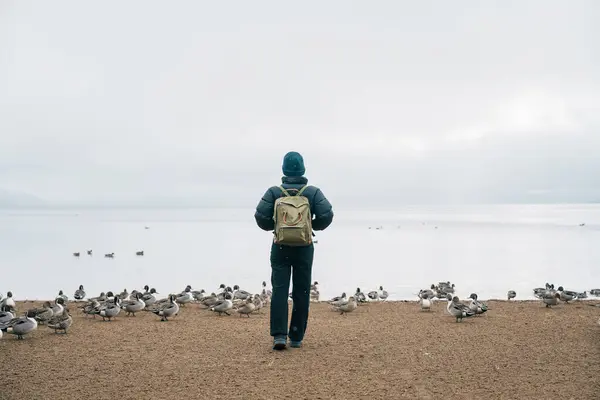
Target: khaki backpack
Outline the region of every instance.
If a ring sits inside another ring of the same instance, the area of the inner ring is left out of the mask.
[[[274,243],[289,246],[306,246],[312,244],[312,218],[309,201],[306,197],[302,195],[307,186],[306,184],[293,196],[283,187],[279,186],[284,195],[275,201],[273,218],[275,223],[274,236]]]

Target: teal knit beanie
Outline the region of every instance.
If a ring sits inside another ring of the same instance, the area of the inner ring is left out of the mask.
[[[282,169],[285,176],[292,177],[299,177],[304,175],[305,171],[304,161],[302,156],[297,152],[291,151],[284,156]]]

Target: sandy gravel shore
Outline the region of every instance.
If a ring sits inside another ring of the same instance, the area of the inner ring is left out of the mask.
[[[178,399],[237,398],[254,399],[404,398],[417,399],[514,399],[569,398],[590,399],[600,397],[600,343],[599,308],[580,303],[560,305],[548,310],[538,302],[508,302],[492,301],[487,314],[457,323],[445,311],[445,302],[436,303],[433,312],[422,313],[415,302],[400,302],[369,304],[346,316],[335,313],[325,304],[312,305],[308,334],[303,348],[273,353],[268,332],[268,311],[245,318],[218,316],[195,305],[187,305],[176,319],[164,323],[151,313],[141,313],[136,317],[121,316],[113,322],[85,318],[71,302],[70,309],[75,321],[69,335],[60,335],[43,326],[21,342],[7,334],[0,341],[0,361],[3,371],[0,380],[0,399]],[[38,303],[18,303],[22,312]]]

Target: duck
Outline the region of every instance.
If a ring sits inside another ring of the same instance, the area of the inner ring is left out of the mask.
[[[95,318],[97,314],[93,312],[102,305],[101,304],[96,298],[93,298],[88,300],[84,306],[80,307],[81,311],[86,315],[86,319],[89,315],[91,315]]]
[[[56,298],[56,299],[61,298],[62,298],[64,302],[63,304],[66,304],[68,301],[68,296],[65,295],[63,291],[64,290],[59,290],[59,292]]]
[[[272,296],[272,291],[269,289],[267,289],[267,285],[266,281],[263,281],[262,283],[262,287],[263,289],[261,290],[265,290],[266,294],[269,294],[267,295]],[[311,289],[312,291],[312,286]]]
[[[121,293],[116,296],[122,301],[126,301],[130,299],[130,294],[125,287],[124,289]]]
[[[382,288],[384,287],[382,286],[380,286],[379,289],[379,298],[384,301],[387,300],[388,296],[388,292]]]
[[[220,299],[217,297],[216,293],[212,292],[211,295],[203,297],[203,298],[200,302],[200,304],[207,308],[209,308],[216,304]]]
[[[101,304],[99,308],[94,309],[93,313],[102,317],[104,321],[108,320],[109,322],[119,314],[121,310],[120,306],[121,300],[118,296],[115,296],[112,301],[107,300],[106,304]]]
[[[206,293],[204,289],[199,290],[201,291],[195,290],[192,291],[192,295],[195,301],[201,301],[203,297],[207,296],[206,295]]]
[[[242,306],[238,307],[236,311],[241,315],[239,316],[245,315],[249,318],[251,313],[255,311],[256,309],[256,303],[255,305],[254,300],[252,297],[248,297],[245,301],[245,302]]]
[[[107,258],[114,258],[114,254],[116,253],[113,252],[111,253],[106,253],[104,257]]]
[[[447,312],[451,315],[456,318],[456,322],[462,322],[463,318],[473,317],[476,313],[467,306],[459,302],[459,298],[456,296],[452,296],[451,294],[447,294],[447,298],[448,302],[447,305]]]
[[[193,301],[195,299],[194,298],[191,292],[191,286],[188,285],[183,292],[178,295],[175,300],[179,305],[184,305]]]
[[[46,300],[41,308],[33,308],[28,311],[36,320],[40,325],[42,325],[50,320],[54,315],[51,303]]]
[[[234,290],[233,295],[233,300],[239,299],[241,300],[245,300],[252,296],[252,294],[244,290],[241,290],[238,285],[234,285],[233,290]]]
[[[262,298],[261,295],[257,294],[255,294],[253,298],[253,302],[256,308],[255,309],[256,313],[257,312],[263,308],[265,303]]]
[[[548,290],[544,292],[544,293],[541,297],[542,302],[544,303],[547,308],[551,308],[551,306],[554,306],[558,304],[558,300],[560,299],[560,294],[557,292],[553,290]]]
[[[557,292],[559,295],[560,300],[566,303],[573,300],[577,297],[577,293],[572,291],[565,291],[563,287],[564,286],[559,286]]]
[[[328,303],[335,307],[339,305],[343,304],[347,302],[347,297],[345,292],[344,292],[340,295],[342,296],[337,296],[331,299],[330,299]]]
[[[143,294],[141,300],[145,303],[146,307],[153,305],[157,300],[156,294],[158,294],[155,288],[151,288],[148,293]]]
[[[226,293],[225,298],[221,300],[218,300],[213,306],[209,308],[210,311],[217,312],[220,317],[224,312],[227,315],[231,315],[227,312],[233,308],[233,301],[232,303],[231,298],[232,296],[228,293]]]
[[[9,307],[1,307],[0,310],[0,326],[1,326],[6,323],[7,323],[15,317],[13,312],[11,312]]]
[[[15,318],[0,326],[0,330],[7,332],[7,333],[15,335],[20,340],[24,339],[24,336],[32,332],[37,329],[38,323],[34,317],[34,315],[32,312],[28,311],[24,316]]]
[[[172,293],[168,298],[168,302],[163,304],[155,305],[150,311],[156,315],[161,317],[161,321],[168,321],[168,318],[178,315],[180,308],[176,301],[175,302],[176,296]]]
[[[347,301],[339,302],[335,305],[333,305],[333,307],[334,311],[338,311],[343,315],[344,315],[353,311],[357,308],[358,304],[354,296],[350,296]]]
[[[367,295],[368,298],[374,301],[375,301],[379,299],[379,292],[377,291],[370,291]]]
[[[75,257],[79,257],[80,256],[80,252],[74,252],[73,255]]]
[[[95,300],[99,302],[102,302],[106,300],[107,298],[107,294],[105,292],[101,292],[99,296],[92,298],[88,299],[88,301]]]
[[[487,312],[488,309],[486,304],[478,301],[478,297],[476,293],[472,293],[469,297],[470,301],[469,308],[477,315],[483,314],[483,313]]]
[[[439,290],[447,294],[454,294],[455,290],[455,284],[451,284],[448,280],[448,282],[439,282]]]
[[[92,256],[92,249],[88,249],[90,250],[87,250],[87,254],[90,256]]]
[[[367,301],[367,299],[365,295],[360,289],[361,288],[357,288],[355,293],[354,296],[358,304],[359,303],[366,303]]]
[[[512,299],[516,298],[516,291],[512,290],[509,290],[507,293],[507,298],[509,302]]]
[[[65,302],[63,297],[57,297],[55,300],[55,301],[54,305],[51,306],[52,312],[53,310],[53,315],[58,315],[62,313],[64,309],[64,306]]]
[[[85,297],[86,293],[85,293],[83,285],[79,285],[79,288],[75,291],[74,295],[74,299],[78,301],[83,300]]]
[[[419,302],[421,310],[422,311],[430,311],[431,309],[432,303],[430,299],[429,295],[426,291],[425,293],[421,293],[419,297]]]
[[[7,292],[7,297],[1,300],[0,303],[0,309],[7,308],[8,308],[8,311],[15,311],[16,309],[16,304],[13,298],[13,293],[10,291]]]
[[[263,303],[263,305],[265,305],[269,303],[271,298],[271,296],[266,289],[263,289],[261,294],[259,295],[261,300]],[[312,299],[312,293],[311,295],[311,301]]]
[[[577,300],[586,299],[588,298],[587,291],[583,291],[585,292],[580,292],[576,293],[576,298]]]
[[[140,251],[136,251],[136,256],[144,256],[144,251],[142,250]]]
[[[427,295],[428,300],[429,299],[431,299],[436,296],[435,295],[434,291],[435,289],[435,285],[432,284],[430,288],[431,289],[421,289],[419,292],[418,297],[421,298],[422,298],[423,295]]]
[[[67,334],[67,330],[71,327],[73,321],[72,317],[69,312],[65,309],[62,314],[53,317],[48,323],[47,327],[54,330],[56,334],[58,331],[62,330],[64,334]]]
[[[126,301],[121,302],[121,309],[125,310],[128,316],[133,315],[135,318],[135,313],[143,310],[146,306],[145,302],[142,299],[142,294],[138,292],[135,295],[133,299]]]

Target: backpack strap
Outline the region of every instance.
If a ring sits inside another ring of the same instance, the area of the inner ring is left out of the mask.
[[[300,189],[299,190],[295,189],[292,189],[297,191],[296,196],[300,196],[308,186],[307,184]],[[291,196],[287,190],[280,185],[279,188],[283,193],[286,196]]]
[[[306,185],[304,186],[298,191],[296,195],[298,196],[302,195],[302,194],[304,191],[308,186],[309,185]]]
[[[279,186],[279,188],[283,193],[286,196],[290,196],[289,192],[284,188],[282,187],[284,186]]]

